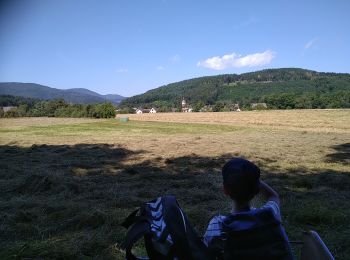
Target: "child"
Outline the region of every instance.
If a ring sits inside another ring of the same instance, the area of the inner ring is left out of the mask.
[[[225,215],[219,215],[214,217],[210,222],[204,236],[204,242],[209,248],[218,258],[231,259],[293,259],[288,239],[281,225],[280,204],[279,195],[268,185],[264,182],[260,180],[260,170],[256,165],[249,161],[242,158],[233,158],[225,164],[222,170],[224,193],[230,197],[233,203],[232,213]],[[250,202],[259,192],[267,201],[260,209],[251,208]]]

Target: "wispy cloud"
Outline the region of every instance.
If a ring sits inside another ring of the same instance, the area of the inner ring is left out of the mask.
[[[127,73],[128,71],[128,69],[124,68],[119,68],[121,69],[117,69],[116,72],[119,73]]]
[[[240,54],[234,53],[227,54],[222,56],[217,56],[209,58],[203,61],[199,61],[196,66],[217,70],[223,70],[229,68],[255,67],[265,65],[270,63],[277,53],[269,50],[264,51],[266,52],[249,54],[244,56]]]
[[[181,58],[180,55],[176,54],[171,57],[171,61],[172,63],[176,63],[180,62]]]
[[[160,71],[166,69],[162,66],[160,65],[155,68]]]
[[[306,43],[304,46],[304,50],[306,50],[312,47],[313,46],[315,42],[317,42],[319,38],[317,37],[314,38]]]

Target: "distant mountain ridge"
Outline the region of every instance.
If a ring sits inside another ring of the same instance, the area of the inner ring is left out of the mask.
[[[129,110],[136,107],[150,108],[155,107],[162,111],[171,111],[175,108],[181,111],[181,102],[184,97],[189,106],[193,107],[195,111],[206,105],[215,106],[220,111],[230,108],[232,104],[238,104],[246,108],[250,107],[252,103],[266,102],[269,108],[283,109],[298,108],[350,108],[350,73],[338,73],[320,72],[298,68],[281,68],[279,69],[268,69],[240,74],[227,74],[189,79],[173,83],[150,90],[142,94],[127,98],[113,94],[102,95],[84,88],[76,88],[63,90],[32,83],[18,83],[14,82],[0,83],[0,95],[9,95],[48,100],[60,98],[72,103],[98,103],[109,101]]]
[[[49,100],[61,98],[67,102],[88,104],[89,103],[100,103],[108,101],[118,105],[125,97],[116,94],[112,94],[102,95],[88,89],[80,88],[66,89],[66,90],[54,88],[33,83],[6,82],[2,82],[0,85],[0,95],[9,95],[40,99]]]
[[[195,78],[173,83],[150,90],[142,94],[131,97],[122,101],[120,105],[127,107],[157,107],[164,111],[169,111],[173,108],[181,109],[181,101],[183,97],[191,107],[200,107],[204,105],[216,105],[227,108],[229,104],[238,103],[243,106],[250,107],[251,103],[261,102],[265,102],[269,103],[269,107],[280,108],[325,108],[348,107],[349,103],[348,99],[350,95],[350,74],[346,73],[334,73],[320,72],[298,68],[281,68],[279,69],[267,69],[254,72],[239,74],[228,74]],[[329,106],[327,103],[333,102]]]

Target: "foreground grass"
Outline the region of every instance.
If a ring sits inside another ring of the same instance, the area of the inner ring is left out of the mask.
[[[282,212],[284,224],[291,239],[300,239],[302,230],[311,228],[319,232],[337,259],[348,259],[350,255],[350,199],[350,178],[349,165],[350,133],[343,131],[344,127],[330,127],[326,122],[328,131],[295,130],[296,126],[285,128],[247,124],[236,125],[150,122],[131,122],[124,124],[111,120],[70,123],[60,121],[33,123],[25,119],[13,123],[0,121],[0,259],[23,258],[73,258],[96,257],[107,259],[123,259],[123,254],[115,250],[114,244],[123,241],[125,231],[120,226],[121,221],[133,209],[143,202],[165,194],[175,194],[199,234],[203,232],[211,216],[229,211],[229,200],[222,195],[220,169],[226,160],[233,156],[243,156],[256,162],[263,170],[263,178],[279,191],[282,197]],[[261,202],[257,198],[255,206]]]

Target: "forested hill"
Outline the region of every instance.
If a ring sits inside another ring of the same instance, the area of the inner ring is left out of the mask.
[[[211,105],[220,109],[224,109],[235,103],[239,103],[241,107],[249,108],[251,103],[265,102],[271,108],[329,108],[350,107],[350,74],[341,73],[327,73],[295,68],[284,68],[280,69],[269,69],[253,72],[241,74],[229,74],[196,78],[174,83],[151,90],[143,94],[126,99],[121,102],[121,106],[128,107],[158,107],[161,111],[165,111],[169,110],[173,107],[179,108],[183,97],[196,110],[205,105]]]
[[[64,90],[49,87],[37,84],[31,83],[3,82],[5,83],[0,83],[0,95],[8,95],[47,100],[59,99],[63,99],[67,102],[76,103],[82,103],[86,104],[91,103],[101,103],[109,101],[117,105],[124,97],[117,95],[101,95],[95,92],[82,88],[76,88]]]

